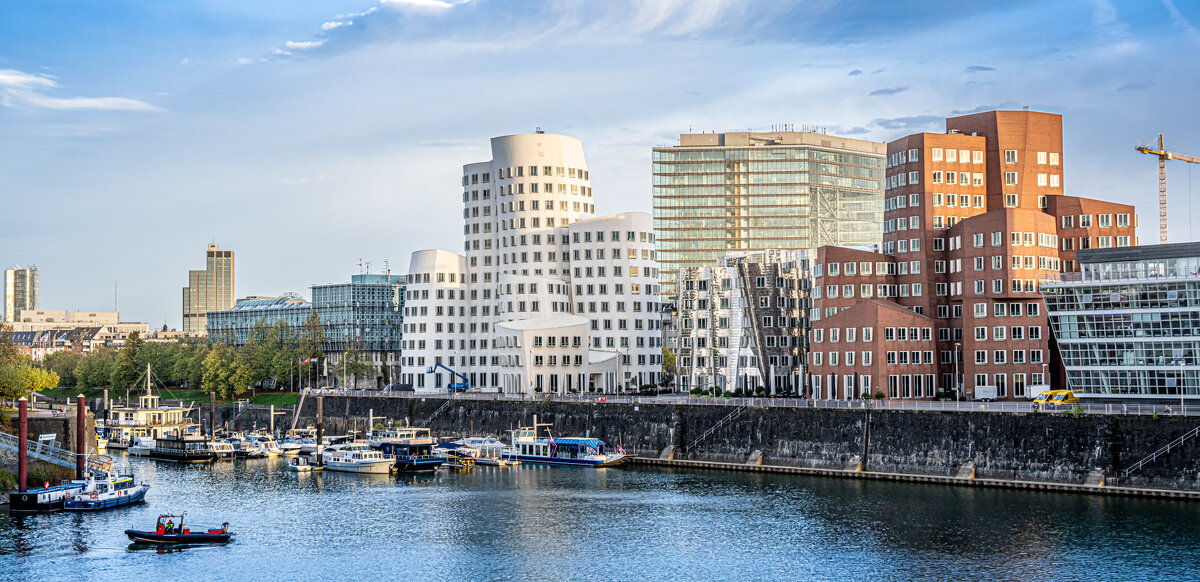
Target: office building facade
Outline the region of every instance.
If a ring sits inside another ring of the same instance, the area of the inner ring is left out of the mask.
[[[704,267],[715,265],[727,252],[757,250],[814,250],[821,246],[866,246],[880,243],[883,212],[884,144],[807,132],[780,131],[767,133],[735,132],[679,135],[679,145],[652,149],[654,224],[664,297],[676,297],[678,272],[685,267]]]
[[[19,266],[5,271],[4,286],[4,321],[10,323],[20,321],[20,312],[26,310],[38,310],[39,276],[36,266],[24,267]]]
[[[1045,299],[1049,320],[1066,371],[1067,385],[1079,397],[1104,399],[1109,398],[1177,402],[1183,397],[1193,401],[1200,397],[1200,243],[1193,243],[1083,250],[1078,251],[1079,272],[1049,275],[1041,280],[1040,290]]]
[[[461,182],[464,224],[464,254],[438,250],[416,251],[412,256],[408,277],[402,381],[419,390],[440,390],[458,379],[439,364],[467,377],[472,389],[523,393],[598,390],[610,392],[656,382],[661,368],[661,327],[658,276],[651,219],[644,213],[625,213],[596,217],[590,178],[581,142],[575,138],[538,132],[492,138],[492,160],[465,165]],[[573,353],[567,366],[557,353],[552,366],[548,353],[539,363],[524,335],[544,346],[577,336],[588,355],[577,367]],[[568,315],[584,318],[586,335],[560,335],[564,325],[577,325]],[[514,358],[503,357],[501,350],[522,349]]]
[[[235,305],[234,262],[234,251],[220,250],[218,244],[211,244],[207,247],[205,270],[189,270],[188,285],[183,288],[182,299],[183,332],[189,336],[204,336],[207,332],[207,313],[214,311],[223,311],[231,309]]]
[[[1132,206],[1064,195],[1061,115],[1029,111],[993,111],[946,119],[946,134],[920,133],[889,141],[881,253],[834,247],[819,249],[815,273],[811,369],[815,394],[825,398],[849,398],[882,390],[886,398],[932,398],[950,393],[965,397],[982,397],[994,391],[997,399],[1026,399],[1048,384],[1061,384],[1061,371],[1052,357],[1046,315],[1037,282],[1045,276],[1078,268],[1074,256],[1079,249],[1136,245],[1136,217]],[[905,316],[879,306],[880,302],[909,311]],[[877,368],[869,373],[858,369],[868,358]],[[865,328],[873,328],[870,341],[864,341]]]

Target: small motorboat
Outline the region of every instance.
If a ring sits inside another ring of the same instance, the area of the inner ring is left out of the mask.
[[[304,472],[321,471],[325,468],[321,466],[312,464],[307,457],[301,456],[297,456],[292,458],[289,466],[289,470],[295,472]]]
[[[228,531],[228,522],[223,523],[220,528],[200,528],[194,531],[184,524],[185,514],[175,515],[165,514],[159,516],[155,531],[125,530],[126,534],[132,542],[162,545],[187,544],[223,544],[229,542],[233,534]]]
[[[133,475],[117,475],[101,473],[91,473],[85,479],[71,482],[82,484],[82,489],[67,493],[64,507],[65,511],[97,511],[130,505],[142,502],[150,486],[145,483],[137,484]]]
[[[128,454],[135,456],[150,456],[151,451],[157,446],[156,439],[146,436],[141,437],[137,437],[133,440],[133,444],[128,447]]]
[[[208,447],[209,451],[215,455],[216,460],[231,460],[235,458],[236,454],[234,446],[228,442],[223,440],[214,440],[209,442]]]

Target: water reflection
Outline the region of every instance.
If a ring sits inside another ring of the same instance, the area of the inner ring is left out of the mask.
[[[285,459],[244,459],[203,467],[173,465],[136,458],[123,461],[152,486],[145,504],[102,513],[11,516],[0,511],[0,572],[31,580],[65,577],[128,579],[194,577],[196,572],[218,579],[390,576],[394,578],[523,579],[737,579],[1086,578],[1102,563],[1109,577],[1120,579],[1200,578],[1194,558],[1200,553],[1200,511],[1196,504],[764,474],[696,473],[651,470],[562,468],[530,464],[514,467],[477,467],[472,471],[386,476],[327,472],[291,473]],[[157,514],[183,512],[196,524],[230,523],[239,536],[227,546],[162,549],[129,544],[122,531],[155,522]]]

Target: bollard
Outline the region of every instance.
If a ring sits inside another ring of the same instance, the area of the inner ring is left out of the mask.
[[[18,438],[18,492],[26,492],[27,469],[28,457],[27,459],[28,415],[28,400],[23,397],[18,400],[19,417]]]
[[[86,446],[87,442],[86,433],[86,421],[85,398],[81,393],[77,397],[77,420],[76,443],[76,467],[77,479],[85,479],[85,474]]]

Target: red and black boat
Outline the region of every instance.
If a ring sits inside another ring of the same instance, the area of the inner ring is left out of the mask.
[[[185,514],[176,515],[166,514],[159,516],[155,531],[125,530],[126,535],[134,542],[139,543],[164,545],[185,544],[223,544],[230,541],[233,534],[228,531],[228,522],[223,523],[220,528],[201,528],[193,530],[184,524]]]

